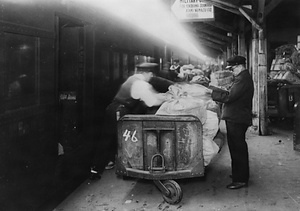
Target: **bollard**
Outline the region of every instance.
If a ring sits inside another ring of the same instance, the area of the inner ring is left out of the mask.
[[[295,115],[294,116],[294,127],[293,140],[294,150],[296,151],[300,151],[300,102],[298,102],[294,104]]]

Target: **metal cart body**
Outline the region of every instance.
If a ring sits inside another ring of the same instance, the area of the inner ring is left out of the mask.
[[[196,116],[187,115],[181,116],[143,115],[125,115],[118,121],[118,153],[116,161],[116,174],[123,176],[153,180],[154,182],[162,192],[164,198],[168,203],[173,204],[178,203],[182,197],[182,192],[179,185],[173,179],[187,178],[204,176],[204,163],[203,152],[202,129],[202,124]]]
[[[295,114],[294,107],[295,103],[300,101],[300,85],[298,84],[290,84],[288,81],[284,80],[273,80],[268,82],[268,116],[271,118],[293,118]]]

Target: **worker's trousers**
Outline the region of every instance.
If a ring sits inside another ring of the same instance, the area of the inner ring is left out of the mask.
[[[247,128],[250,127],[246,124],[236,123],[228,121],[226,121],[227,136],[227,140],[230,153],[231,157],[232,177],[232,181],[235,182],[245,182],[247,183],[249,179],[249,161],[248,148],[246,140],[245,141]]]

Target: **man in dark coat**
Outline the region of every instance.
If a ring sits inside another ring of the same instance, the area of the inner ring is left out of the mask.
[[[249,72],[245,67],[246,61],[245,57],[239,56],[235,56],[227,60],[228,64],[227,68],[229,68],[233,71],[234,79],[232,86],[228,91],[212,87],[211,90],[212,100],[223,103],[221,119],[225,120],[227,132],[227,140],[232,162],[231,164],[232,170],[232,182],[226,187],[230,189],[236,189],[244,187],[248,185],[249,175],[249,162],[248,147],[245,139],[245,135],[248,128],[252,123],[252,100],[254,92],[254,87],[252,78]]]
[[[121,86],[113,100],[107,107],[105,113],[105,119],[106,123],[104,126],[103,135],[107,141],[108,149],[104,152],[105,156],[100,154],[102,145],[99,144],[93,160],[90,176],[91,179],[100,179],[100,168],[101,170],[100,162],[101,156],[108,159],[108,163],[105,169],[113,169],[115,164],[114,162],[117,151],[117,121],[123,116],[127,114],[145,114],[148,109],[161,105],[165,101],[167,100],[167,94],[159,92],[153,87],[160,87],[161,90],[167,91],[167,86],[171,85],[172,83],[166,80],[154,77],[155,68],[159,65],[155,63],[143,63],[136,66],[135,74],[129,77]]]

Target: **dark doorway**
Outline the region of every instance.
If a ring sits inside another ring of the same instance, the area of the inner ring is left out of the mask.
[[[73,18],[62,15],[56,15],[56,22],[56,93],[57,104],[56,102],[57,115],[56,122],[57,128],[56,128],[58,147],[58,154],[55,166],[55,170],[52,188],[49,192],[49,200],[38,210],[48,210],[52,209],[72,192],[77,187],[85,180],[89,172],[89,156],[91,147],[88,142],[84,139],[83,130],[84,108],[83,110],[84,86],[85,58],[85,32],[83,23]]]
[[[74,20],[63,17],[58,17],[58,33],[57,31],[58,38],[57,46],[58,52],[58,91],[59,121],[58,126],[59,141],[64,152],[71,151],[78,147],[80,145],[78,135],[82,132],[83,110],[83,83],[84,61],[84,25]]]

